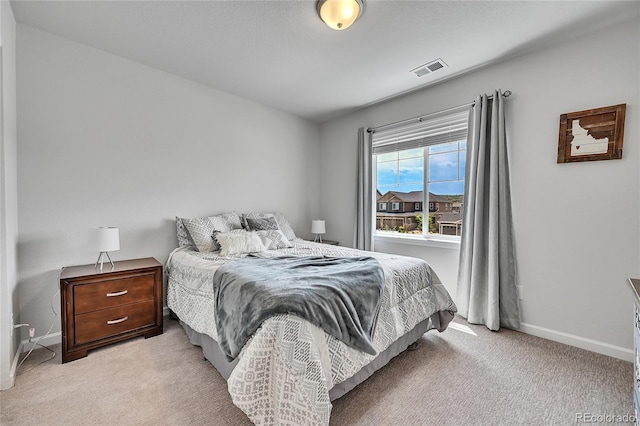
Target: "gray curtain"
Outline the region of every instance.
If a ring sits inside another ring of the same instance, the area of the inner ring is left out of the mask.
[[[358,140],[356,203],[354,234],[354,247],[363,250],[373,250],[373,241],[372,237],[373,225],[373,194],[372,171],[372,133],[366,133],[364,128],[359,128],[357,136]]]
[[[470,113],[467,143],[467,160],[465,174],[465,189],[463,211],[463,229],[461,239],[457,299],[459,314],[474,324],[484,324],[491,330],[497,330],[502,326],[516,329],[520,328],[520,316],[516,286],[516,262],[514,247],[506,133],[502,93],[496,90],[491,100],[487,95],[478,96]]]

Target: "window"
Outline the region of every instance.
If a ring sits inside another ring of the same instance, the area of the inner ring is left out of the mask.
[[[383,211],[387,210],[387,203],[379,203],[378,211],[379,209],[379,211]]]
[[[380,195],[389,199],[388,193],[392,192],[393,197],[401,201],[391,203],[391,212],[376,212],[376,233],[384,235],[389,233],[422,235],[426,238],[445,235],[459,237],[462,231],[462,220],[468,112],[467,108],[463,111],[381,130],[374,130],[373,145],[374,184]],[[400,202],[413,204],[416,211],[400,212]],[[428,205],[428,210],[421,208]]]

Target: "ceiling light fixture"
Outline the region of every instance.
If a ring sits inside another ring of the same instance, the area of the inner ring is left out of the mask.
[[[351,26],[362,14],[364,12],[365,6],[364,0],[318,0],[316,4],[316,9],[319,16],[326,25],[335,30],[343,30]]]

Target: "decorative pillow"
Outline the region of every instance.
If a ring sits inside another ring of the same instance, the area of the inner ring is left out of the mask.
[[[191,241],[187,230],[183,222],[183,218],[175,216],[176,224],[176,232],[178,244],[179,247],[184,247],[193,246],[193,242]]]
[[[220,244],[217,239],[218,235],[222,233],[221,231],[214,230],[211,236],[211,237],[218,248],[219,251],[220,249]],[[238,234],[245,234],[247,231],[241,228],[239,229],[234,229],[230,231],[229,231],[225,233]]]
[[[264,251],[265,249],[261,239],[255,231],[247,232],[249,231],[239,232],[234,232],[217,233],[216,238],[221,247],[220,255],[225,256],[246,253],[251,253]]]
[[[212,239],[211,236],[214,230],[214,224],[209,217],[199,218],[183,219],[183,222],[190,236],[194,243],[197,250],[201,252],[210,252],[218,250],[215,243]]]
[[[260,230],[256,231],[267,251],[268,250],[272,250],[284,248],[289,248],[293,246],[280,230]]]
[[[182,221],[192,241],[198,251],[203,252],[207,252],[216,251],[220,249],[216,239],[212,238],[215,231],[226,232],[236,229],[241,229],[240,216],[234,212],[214,216],[189,219],[183,218]]]
[[[211,236],[215,250],[213,251],[217,251],[220,250],[220,246],[217,240],[217,235],[221,233],[221,231],[215,230],[213,230]]]
[[[248,230],[258,231],[267,230],[279,230],[279,227],[275,217],[267,217],[263,218],[245,218]]]
[[[249,229],[246,220],[249,218],[262,218],[273,217],[276,221],[280,230],[290,242],[296,240],[296,236],[293,229],[288,221],[282,213],[274,212],[276,213],[248,213],[242,215],[242,224],[245,229]]]

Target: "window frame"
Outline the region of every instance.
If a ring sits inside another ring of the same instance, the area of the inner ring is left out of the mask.
[[[455,248],[459,247],[461,236],[441,234],[430,234],[427,226],[423,225],[421,234],[392,233],[378,230],[376,212],[374,208],[373,233],[374,240],[387,242],[402,243],[417,245],[433,246],[447,248]],[[461,140],[459,131],[458,130],[457,137],[437,143],[428,143],[420,147],[423,149],[423,187],[422,214],[428,217],[430,212],[430,203],[432,203],[435,210],[436,202],[429,199],[430,185],[435,182],[429,182],[429,156],[434,154],[430,152],[430,147],[454,142],[458,143],[456,150],[458,161],[458,172],[456,181],[463,180],[463,197],[464,195],[464,182],[466,175],[461,178],[462,174],[460,168],[461,156],[461,151],[464,151],[466,156],[468,152],[468,146],[461,150],[461,143],[466,143],[467,137]],[[377,176],[378,178],[377,167],[378,163],[377,156],[381,154],[375,153],[375,148],[372,152],[372,172],[373,188],[376,194],[378,189]],[[415,148],[418,146],[407,146],[403,148],[402,143],[395,144],[401,149],[387,150],[383,152],[399,152]],[[464,129],[465,135],[468,129],[465,122]],[[393,203],[390,211],[399,211],[393,209]],[[460,111],[454,114],[459,117]],[[439,120],[447,115],[438,117]],[[414,207],[420,204],[415,202]],[[466,115],[468,120],[468,109]]]

